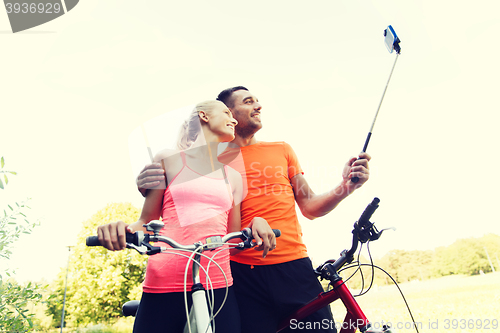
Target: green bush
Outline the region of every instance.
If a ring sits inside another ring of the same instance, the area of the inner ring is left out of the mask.
[[[128,250],[112,252],[100,247],[89,248],[85,244],[86,237],[97,234],[97,226],[120,220],[130,224],[138,219],[139,211],[129,203],[115,203],[108,205],[83,223],[83,227],[78,237],[77,245],[73,248],[69,265],[69,271],[66,298],[65,318],[68,326],[73,327],[90,327],[99,323],[114,322],[121,316],[121,306],[130,299],[137,299],[144,276],[147,259],[134,251]],[[60,319],[63,299],[66,272],[61,271],[57,278],[51,285],[51,293],[55,295],[52,301],[48,302],[48,314]],[[54,321],[53,326],[61,324]]]
[[[13,273],[7,270],[0,272],[0,332],[29,332],[34,330],[34,325],[33,320],[34,314],[28,310],[28,304],[35,304],[41,301],[41,286],[32,283],[22,286],[17,283],[12,279]],[[29,234],[37,224],[29,222],[26,217],[25,212],[29,207],[24,203],[17,202],[11,205],[9,203],[3,211],[3,215],[0,219],[0,260],[6,260],[10,259],[12,245],[20,238],[22,234]],[[16,172],[4,170],[5,160],[1,156],[0,163],[0,174],[4,174],[0,179],[0,189],[4,190],[9,181],[7,175],[16,175]]]

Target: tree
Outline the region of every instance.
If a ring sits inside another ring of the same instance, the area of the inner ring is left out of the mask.
[[[25,286],[21,286],[14,281],[4,279],[4,277],[11,277],[12,272],[6,271],[0,271],[0,332],[26,332],[33,331],[34,327],[33,322],[33,314],[29,312],[27,307],[29,302],[36,303],[41,300],[41,287],[36,284],[29,283]],[[3,211],[3,215],[0,219],[0,259],[6,260],[10,259],[12,246],[20,237],[23,234],[29,234],[37,224],[28,221],[24,212],[29,208],[25,203],[16,203],[9,205]],[[3,174],[3,180],[0,176],[0,189],[4,189],[8,182],[7,174],[17,175],[12,171],[8,171],[4,170],[5,160],[1,156],[0,163],[0,174]]]
[[[384,269],[399,283],[404,282],[408,282],[414,280],[420,280],[427,279],[431,276],[432,266],[432,260],[434,255],[433,251],[422,251],[416,250],[412,251],[398,250],[393,250],[384,256],[378,263]],[[386,283],[390,283],[388,277]]]
[[[491,267],[486,254],[485,247],[490,254],[500,253],[500,236],[491,234],[478,238],[470,238],[458,240],[448,247],[442,247],[437,249],[434,261],[436,275],[440,276],[456,274],[473,275],[480,274],[481,270],[486,273],[493,271]]]
[[[138,289],[144,278],[147,259],[136,252],[129,250],[112,252],[100,247],[89,248],[85,244],[86,237],[96,234],[98,226],[110,222],[121,220],[129,224],[135,222],[138,218],[140,212],[129,203],[115,203],[108,205],[83,223],[82,230],[78,236],[77,245],[73,248],[70,262],[66,298],[66,316],[69,326],[80,326],[113,320],[121,315],[121,307],[125,302],[138,296]],[[54,315],[54,318],[60,318],[64,288],[65,272],[61,272],[52,285],[53,292],[56,296],[48,305],[48,313]]]
[[[480,239],[482,243],[483,247],[487,249],[489,255],[496,272],[500,271],[500,236],[495,234],[487,234]],[[489,272],[492,270],[490,269],[489,269],[484,272]]]

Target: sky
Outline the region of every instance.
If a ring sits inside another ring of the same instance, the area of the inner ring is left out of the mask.
[[[241,2],[225,0],[161,1],[142,2],[81,0],[73,10],[55,20],[29,30],[12,34],[6,13],[0,13],[0,37],[2,48],[0,59],[0,155],[5,157],[6,169],[18,171],[0,195],[0,207],[31,197],[29,219],[41,221],[31,235],[24,235],[16,245],[11,260],[0,265],[17,270],[18,280],[51,280],[67,265],[68,247],[74,244],[82,223],[109,203],[128,202],[142,208],[143,199],[135,187],[129,151],[129,137],[142,123],[208,99],[214,99],[222,89],[240,84],[249,88],[261,101],[263,126],[256,138],[263,141],[286,141],[294,148],[310,185],[318,194],[329,190],[340,182],[342,169],[347,160],[361,151],[396,57],[383,44],[383,30],[391,24],[401,39],[401,50],[367,150],[371,155],[370,180],[327,216],[310,221],[299,215],[309,253],[314,262],[338,257],[340,251],[349,246],[352,225],[375,196],[382,201],[372,220],[379,228],[396,227],[370,246],[374,257],[381,257],[392,249],[429,250],[448,245],[459,239],[500,232],[497,210],[500,158],[497,152],[500,103],[498,99],[500,68],[499,62],[500,4],[494,0],[473,2],[365,0],[353,1],[263,1]],[[165,124],[165,132],[176,131],[177,124]]]

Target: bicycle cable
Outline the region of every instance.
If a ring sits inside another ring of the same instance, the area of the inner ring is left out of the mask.
[[[393,282],[398,289],[404,301],[410,316],[412,320],[417,333],[419,333],[419,331],[412,313],[408,303],[401,289],[395,279],[386,271],[380,267],[376,265],[371,266],[380,270],[386,274]],[[367,266],[370,264],[361,264],[361,266]]]
[[[212,259],[200,252],[192,251],[186,266],[184,274],[184,297],[185,309],[187,318],[188,318],[186,322],[188,331],[190,333],[192,332],[190,316],[190,312],[188,308],[187,295],[187,276],[189,269],[191,261],[194,261],[193,257],[198,253],[201,257],[205,257],[210,262]],[[203,266],[202,266],[200,262],[196,262],[199,268],[200,268],[205,272],[206,278],[206,284],[209,280],[209,285],[207,285],[211,291],[209,296],[207,295],[209,306],[210,318],[210,322],[212,322],[214,318],[213,309],[213,304],[211,300],[214,298],[212,284],[211,280],[208,276],[208,266],[206,270]],[[221,267],[216,263],[219,268],[225,277],[225,275]],[[209,324],[205,331],[211,326]],[[214,323],[213,327],[215,331],[215,324]],[[227,286],[227,278],[226,280],[226,288]],[[193,300],[193,306],[194,304],[194,298]]]
[[[226,292],[225,297],[221,306],[215,314],[214,313],[213,305],[212,301],[214,297],[211,279],[208,275],[208,264],[206,269],[198,262],[198,267],[205,273],[207,286],[209,286],[210,292],[210,296],[207,296],[209,305],[210,316],[211,322],[220,311],[226,300],[228,291],[227,280],[225,273],[218,263],[213,260],[213,256],[212,258],[202,253],[199,253],[201,257],[206,258],[209,262],[209,263],[213,261],[214,263],[221,272],[226,282]],[[190,266],[190,262],[194,261],[193,257],[196,252],[191,250],[175,249],[170,248],[161,252],[161,253],[165,253],[182,256],[189,259],[186,266],[184,277],[184,303],[186,314],[189,319],[189,312],[187,298],[187,274]],[[192,332],[191,327],[190,322],[191,321],[187,320],[187,324],[188,332]],[[182,254],[177,252],[190,252],[191,255]],[[215,326],[214,329],[215,332]]]
[[[227,245],[227,247],[223,247],[219,250],[213,252],[216,252],[211,256],[206,269],[206,278],[208,281],[209,277],[208,271],[209,273],[211,263],[214,262],[218,267],[221,270],[220,266],[217,263],[214,258],[217,255],[223,251],[230,250],[237,247],[238,243],[220,243],[226,245]],[[223,300],[220,307],[218,308],[216,313],[213,316],[214,319],[219,313],[222,309],[227,299],[229,290],[228,289],[227,278],[225,274],[225,272],[221,271],[223,275],[226,282],[226,292]],[[213,288],[212,290],[211,289],[213,295]]]
[[[355,297],[361,296],[364,295],[372,288],[374,280],[374,276],[373,259],[369,247],[370,241],[369,241],[365,244],[367,244],[367,248],[368,256],[370,261],[371,271],[371,278],[370,283],[367,290],[365,291],[363,291],[364,287],[364,279],[362,279],[363,282],[361,290],[359,294],[354,296]],[[360,271],[363,277],[363,272],[361,268]],[[358,259],[358,261],[361,267],[361,264]],[[361,248],[360,251],[361,253]]]
[[[202,247],[212,246],[217,244],[222,245],[227,245],[227,247],[224,247],[214,253],[211,257],[206,255],[202,253],[199,253],[201,257],[208,259],[208,263],[206,269],[198,262],[198,265],[205,273],[206,280],[205,283],[210,286],[210,297],[207,297],[209,305],[210,311],[210,321],[213,322],[213,333],[215,333],[216,328],[213,320],[219,313],[222,309],[227,299],[228,294],[229,290],[228,291],[227,277],[224,271],[219,264],[215,261],[214,257],[218,254],[223,251],[230,250],[234,248],[237,248],[238,244],[236,243],[212,243],[209,245],[205,243]],[[223,301],[220,306],[214,314],[214,303],[215,298],[211,280],[209,276],[209,271],[212,261],[221,272],[223,276],[226,283],[226,290]],[[193,253],[189,256],[177,253],[175,254],[187,257],[189,260],[185,270],[184,281],[185,287],[187,282],[187,276],[189,265],[189,261],[193,261],[194,251],[186,251]],[[185,308],[188,314],[189,312],[187,306],[187,288],[184,289],[185,304]],[[188,332],[191,332],[191,326],[188,319]]]
[[[358,252],[357,259],[357,260],[339,269],[338,272],[339,273],[345,270],[356,267],[358,268],[347,278],[343,279],[343,283],[345,283],[349,281],[359,270],[360,272],[362,281],[362,285],[361,290],[365,289],[364,288],[364,278],[363,273],[360,267],[360,256],[363,245],[362,243]]]
[[[402,297],[413,323],[413,325],[417,333],[419,333],[418,327],[416,323],[408,303],[403,293],[396,280],[386,271],[373,263],[373,259],[371,253],[369,249],[369,240],[367,243],[367,250],[369,255],[370,263],[363,264],[359,260],[363,244],[362,243],[358,253],[358,260],[350,265],[345,266],[338,271],[339,273],[350,268],[357,267],[354,273],[349,276],[343,283],[347,282],[350,279],[355,275],[358,270],[360,271],[362,282],[362,287],[360,293],[357,295],[353,295],[354,297],[363,296],[372,288],[374,280],[374,269],[376,268],[380,270],[388,276],[392,281],[397,288]],[[361,266],[370,266],[372,271],[371,281],[369,286],[367,290],[363,292],[364,282],[364,278]]]
[[[358,265],[358,269],[356,270],[359,270],[361,278],[361,289],[360,294],[363,291],[364,287],[364,275],[360,265],[361,264],[360,260],[362,248],[363,247],[363,243],[362,243],[358,252],[358,257],[357,261]]]
[[[339,273],[349,268],[359,267],[347,278],[343,279],[342,278],[342,282],[340,285],[346,284],[360,269],[359,260],[359,258],[360,256],[358,252],[358,257],[356,261],[353,262],[347,266],[345,266],[338,270],[338,274]],[[331,281],[329,282],[327,291],[333,289],[335,289],[334,288]],[[363,245],[362,243],[361,246],[360,251]]]

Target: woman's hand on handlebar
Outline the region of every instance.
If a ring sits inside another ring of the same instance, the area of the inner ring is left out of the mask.
[[[268,223],[265,219],[259,217],[255,217],[249,226],[252,230],[252,235],[257,244],[255,248],[256,250],[263,251],[263,258],[265,258],[268,252],[276,248],[276,237],[272,229]]]
[[[122,250],[126,248],[126,233],[134,233],[130,227],[122,221],[116,221],[118,222],[109,223],[98,227],[98,238],[103,247],[109,250],[113,251]]]

